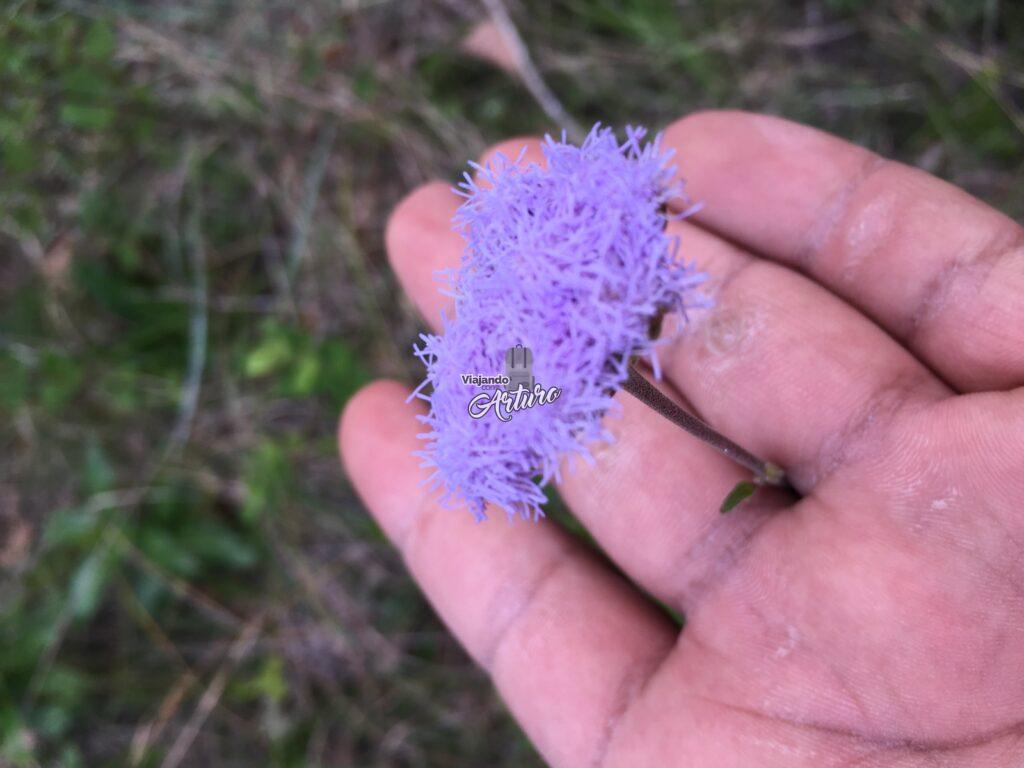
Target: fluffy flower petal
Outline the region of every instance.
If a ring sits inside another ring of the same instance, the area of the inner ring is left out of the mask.
[[[677,258],[678,241],[665,233],[665,202],[683,193],[672,181],[671,152],[661,152],[659,136],[645,145],[643,128],[628,127],[622,144],[609,129],[597,125],[579,147],[547,137],[543,147],[548,167],[518,165],[499,155],[487,168],[476,167],[483,185],[467,175],[457,191],[466,198],[454,219],[467,241],[460,267],[440,275],[455,300],[455,319],[446,318],[440,335],[424,334],[414,352],[426,365],[426,378],[415,394],[430,404],[421,456],[431,471],[430,484],[444,488],[443,500],[450,505],[464,504],[481,520],[487,501],[504,508],[511,517],[542,518],[543,485],[558,477],[560,463],[568,454],[591,460],[586,446],[597,440],[611,441],[600,420],[615,405],[612,396],[624,383],[632,356],[648,357],[657,371],[656,342],[650,338],[651,320],[669,312],[685,319],[687,310],[704,303],[695,289],[706,277]],[[534,351],[533,375],[541,387],[559,386],[563,394],[553,403],[516,412],[510,421],[469,417],[468,402],[482,390],[461,380],[464,373],[502,374],[506,350],[520,344]]]

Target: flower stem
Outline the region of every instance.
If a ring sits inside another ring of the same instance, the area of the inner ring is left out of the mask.
[[[634,365],[630,365],[628,378],[622,388],[651,408],[695,437],[710,445],[737,463],[753,472],[755,484],[789,487],[784,470],[774,463],[763,461],[713,429],[707,424],[683,409],[663,393],[636,369]]]

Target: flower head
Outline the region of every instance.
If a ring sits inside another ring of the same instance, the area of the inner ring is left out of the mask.
[[[694,289],[706,277],[676,258],[678,241],[665,233],[667,200],[682,196],[668,152],[661,151],[659,137],[645,144],[642,128],[627,128],[625,142],[619,143],[611,129],[595,126],[580,147],[547,137],[542,147],[548,168],[499,156],[485,168],[472,163],[477,179],[467,175],[456,191],[466,199],[453,220],[467,240],[460,267],[440,273],[455,304],[455,318],[444,317],[441,335],[423,334],[415,353],[426,365],[426,378],[414,394],[428,402],[426,445],[418,454],[432,471],[430,485],[444,488],[443,503],[465,503],[479,520],[488,501],[504,508],[509,516],[542,517],[543,484],[560,479],[560,461],[573,454],[592,462],[587,444],[614,439],[601,423],[603,415],[617,407],[612,397],[626,379],[631,356],[647,357],[658,376],[657,341],[651,338],[651,321],[669,312],[685,318],[686,310],[702,302]],[[533,352],[532,372],[539,388],[558,387],[561,396],[545,405],[515,411],[507,421],[492,412],[475,419],[467,406],[482,390],[463,379],[464,374],[501,375],[508,350],[520,344]]]

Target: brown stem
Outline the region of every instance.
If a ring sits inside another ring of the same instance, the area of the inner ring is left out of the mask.
[[[622,388],[645,404],[695,437],[712,446],[731,459],[754,473],[756,483],[785,487],[789,485],[783,469],[774,463],[763,461],[716,431],[696,417],[685,411],[650,382],[631,364],[629,368],[629,376]]]

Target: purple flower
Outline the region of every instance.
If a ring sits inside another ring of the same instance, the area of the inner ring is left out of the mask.
[[[669,311],[685,319],[687,309],[704,303],[694,289],[706,276],[676,259],[678,240],[665,234],[665,202],[682,195],[669,152],[660,151],[660,136],[645,145],[643,128],[626,128],[626,140],[620,144],[611,130],[597,125],[579,147],[547,137],[543,147],[548,169],[532,164],[525,168],[500,155],[487,167],[471,164],[479,176],[477,182],[467,173],[456,191],[466,199],[453,220],[467,241],[460,267],[439,273],[455,303],[455,318],[444,317],[441,335],[423,334],[415,353],[426,365],[426,378],[413,395],[428,401],[426,447],[417,453],[431,470],[430,487],[444,487],[443,504],[464,503],[480,521],[487,501],[504,508],[509,517],[542,518],[543,485],[560,478],[560,461],[574,455],[593,462],[586,446],[596,440],[613,441],[601,418],[617,406],[612,397],[626,379],[631,356],[647,357],[658,376],[657,342],[650,339],[651,320]],[[475,396],[493,397],[495,393],[464,381],[463,374],[503,375],[507,351],[518,344],[533,351],[532,373],[539,391],[557,386],[561,394],[552,402],[504,414],[506,421],[492,410],[478,419],[470,415],[469,403]]]

